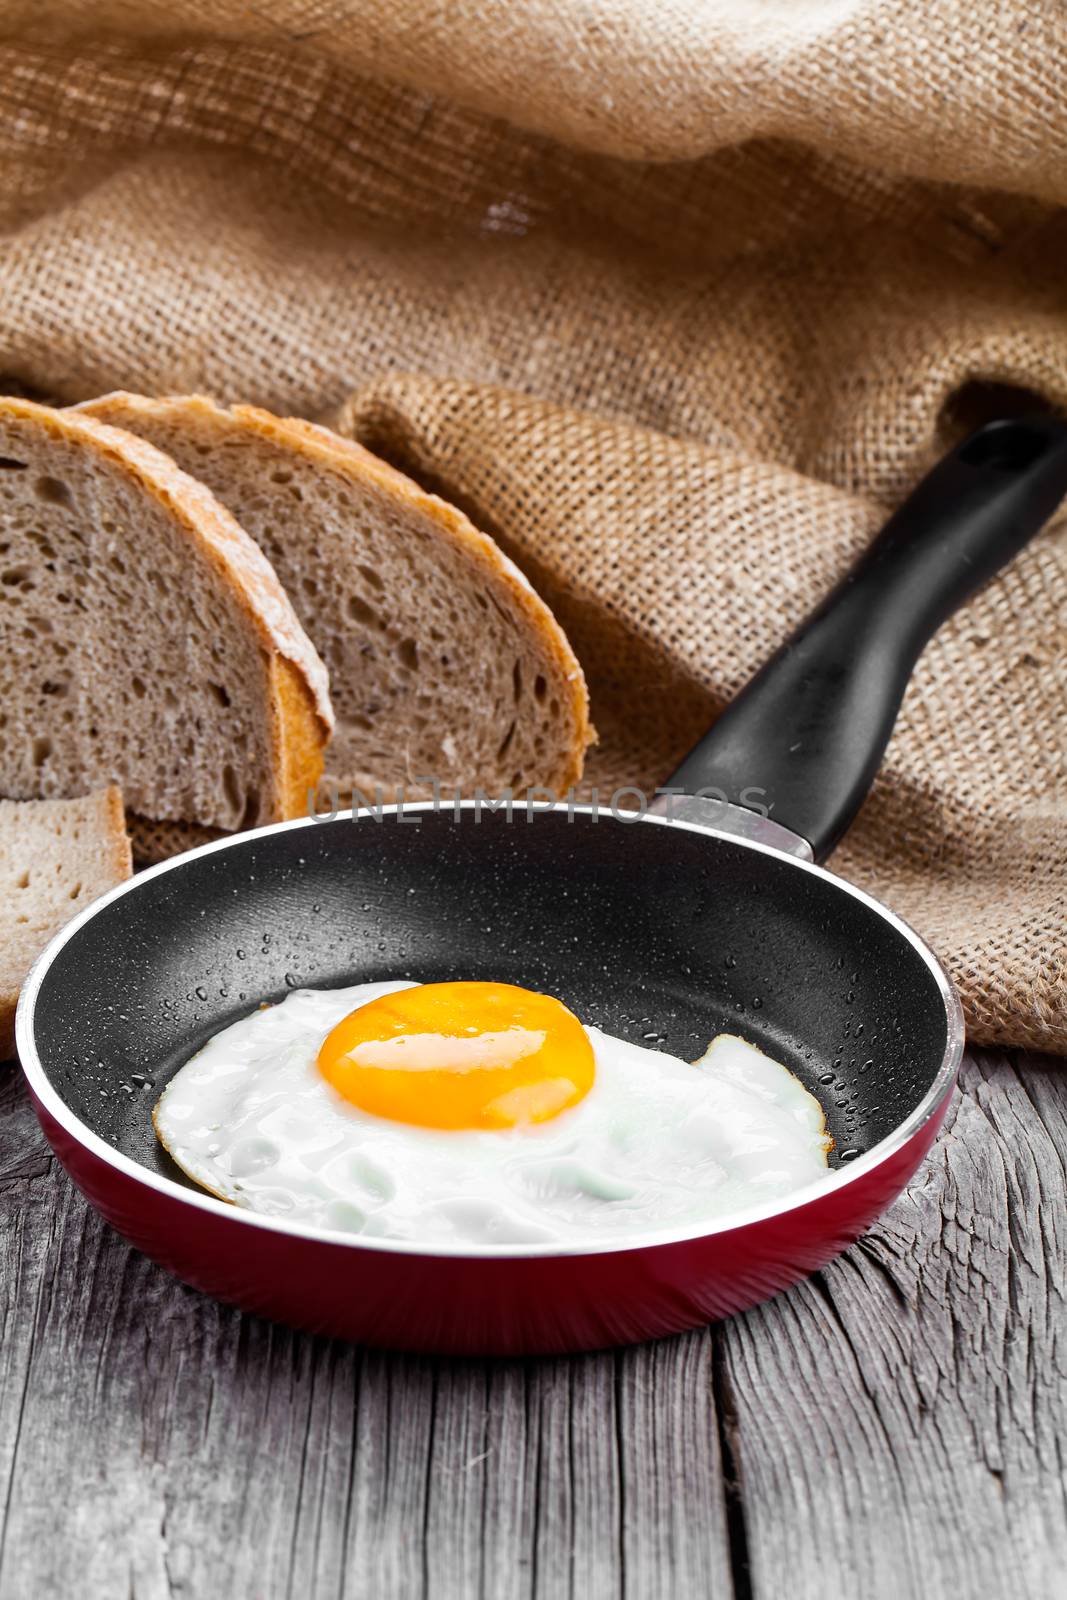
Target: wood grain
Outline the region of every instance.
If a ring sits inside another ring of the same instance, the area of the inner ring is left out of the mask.
[[[862,1244],[812,1282],[726,1326],[649,1346],[583,1358],[492,1364],[398,1358],[292,1333],[205,1301],[133,1252],[87,1209],[47,1154],[15,1071],[0,1070],[0,1596],[117,1596],[361,1597],[432,1600],[686,1600],[754,1596],[1053,1596],[1067,1564],[1062,1438],[1066,1437],[1063,1166],[1067,1155],[1067,1072],[1032,1060],[1016,1066],[986,1054],[966,1065],[965,1092],[933,1157],[904,1198]]]
[[[1063,1594],[1067,1559],[1067,1490],[1063,1454],[1067,1433],[1067,1344],[1064,1174],[1067,1161],[1067,1067],[1031,1059],[1018,1067],[985,1052],[969,1062],[947,1129],[911,1188],[871,1234],[825,1273],[725,1328],[728,1399],[741,1469],[753,1591],[756,1595],[901,1597],[1016,1596],[1036,1600]]]

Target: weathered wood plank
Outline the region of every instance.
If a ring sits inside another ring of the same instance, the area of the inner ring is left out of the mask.
[[[222,1592],[273,1599],[331,1596],[440,1600],[612,1600],[623,1592],[653,1600],[732,1594],[708,1333],[641,1350],[554,1361],[489,1364],[394,1357],[301,1336],[218,1306],[183,1288],[123,1244],[79,1199],[47,1154],[15,1073],[7,1072],[0,1084],[0,1500],[8,1505],[0,1553],[0,1595],[134,1596],[138,1600]]]
[[[987,1594],[1041,1600],[1062,1594],[1067,1561],[1067,1314],[1067,1238],[1064,1171],[1067,1160],[1067,1068],[1031,1058],[1018,1065],[986,1053],[967,1063],[950,1125],[912,1188],[860,1245],[814,1280],[725,1328],[726,1369],[742,1484],[753,1593],[823,1600],[829,1594],[956,1600]]]
[[[1053,1594],[1067,1557],[1064,1509],[1064,1159],[1067,1154],[1067,1074],[1030,1062],[1018,1069],[986,1056],[970,1066],[950,1130],[908,1195],[857,1249],[821,1277],[725,1328],[624,1352],[549,1362],[486,1364],[396,1358],[290,1333],[202,1300],[131,1251],[84,1206],[49,1159],[15,1074],[0,1077],[0,1555],[0,1595],[235,1595],[447,1600],[677,1600],[734,1594],[749,1586],[755,1596]],[[748,1571],[738,1525],[728,1528],[719,1423],[726,1422],[744,1513]]]

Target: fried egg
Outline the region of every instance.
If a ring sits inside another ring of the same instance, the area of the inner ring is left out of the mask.
[[[432,1244],[573,1244],[713,1220],[754,1204],[779,1199],[826,1176],[830,1141],[820,1104],[787,1069],[739,1037],[720,1035],[696,1064],[619,1039],[583,1023],[559,1001],[506,983],[389,983],[296,992],[221,1031],[174,1076],[155,1107],[154,1124],[160,1141],[184,1173],[218,1197],[257,1212],[323,1230]]]

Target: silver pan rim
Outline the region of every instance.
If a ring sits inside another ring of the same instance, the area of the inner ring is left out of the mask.
[[[927,1092],[890,1134],[854,1161],[785,1198],[684,1227],[650,1229],[620,1238],[525,1244],[418,1243],[414,1241],[383,1239],[310,1227],[241,1208],[157,1174],[112,1147],[78,1117],[48,1079],[36,1047],[34,1021],[39,992],[52,965],[67,943],[103,910],[158,877],[181,870],[189,862],[260,839],[309,827],[359,824],[360,820],[405,813],[468,810],[479,802],[423,802],[386,806],[380,811],[343,811],[328,819],[302,817],[212,841],[142,871],[95,900],[53,938],[35,962],[23,986],[16,1013],[16,1049],[24,1075],[37,1105],[81,1147],[118,1173],[170,1199],[226,1221],[320,1245],[392,1255],[472,1261],[529,1260],[627,1253],[672,1246],[730,1233],[790,1215],[859,1183],[905,1147],[939,1111],[954,1087],[965,1044],[964,1017],[957,992],[937,957],[910,925],[876,898],[821,866],[726,830],[650,814],[627,821],[595,811],[601,826],[660,826],[717,838],[744,850],[773,857],[793,871],[816,875],[875,912],[915,950],[934,979],[945,1009],[946,1037],[942,1060]],[[566,808],[570,814],[594,815],[595,807],[574,804]],[[565,809],[546,805],[535,807],[536,813]]]

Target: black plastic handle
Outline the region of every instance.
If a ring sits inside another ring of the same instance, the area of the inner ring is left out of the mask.
[[[1067,492],[1067,425],[1042,416],[988,423],[938,464],[894,515],[850,573],[730,705],[665,786],[689,794],[705,791],[766,815],[808,841],[818,861],[830,853],[858,811],[878,769],[912,671],[922,649],[943,621],[1004,565],[1039,531]]]

